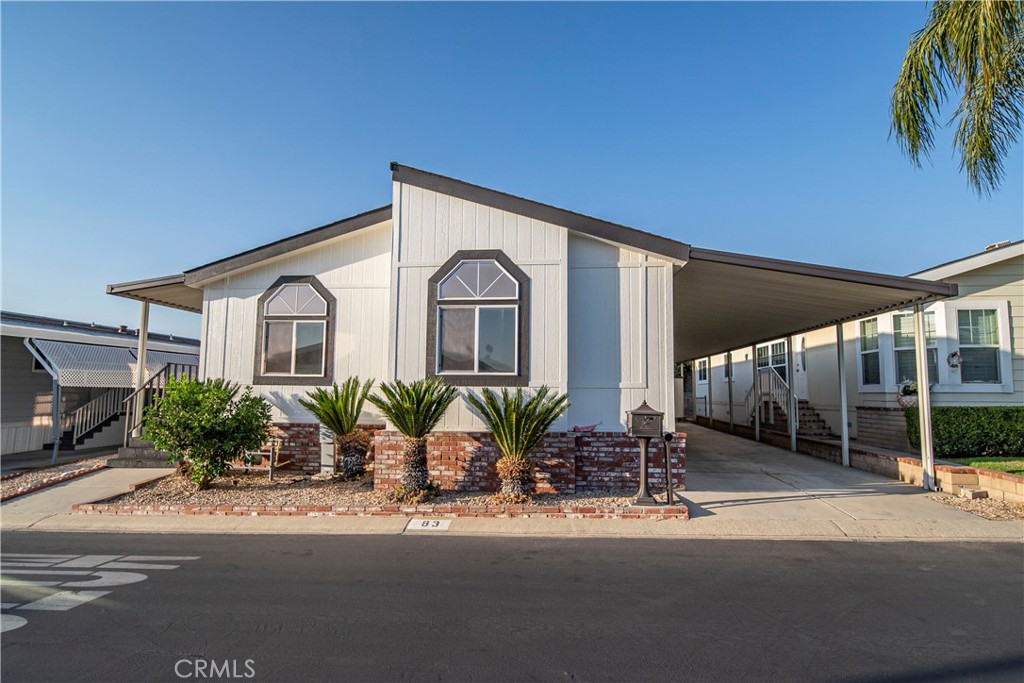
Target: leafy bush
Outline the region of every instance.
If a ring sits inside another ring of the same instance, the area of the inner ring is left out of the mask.
[[[499,498],[511,503],[522,503],[527,497],[526,488],[533,468],[526,457],[541,442],[550,427],[569,407],[568,394],[549,395],[550,389],[543,385],[532,397],[526,398],[521,388],[517,388],[514,393],[502,388],[500,395],[486,387],[482,392],[482,398],[469,394],[465,398],[478,413],[492,433],[504,456],[495,464],[502,483]]]
[[[941,406],[932,408],[933,437],[935,454],[940,457],[1004,456],[1024,456],[1024,407],[1016,406]],[[908,437],[914,448],[920,448],[919,418],[918,407],[910,407],[905,412]]]
[[[366,454],[369,446],[369,439],[356,426],[365,401],[374,383],[372,379],[361,384],[358,377],[349,377],[340,388],[335,382],[330,392],[322,388],[317,388],[307,393],[308,400],[300,399],[299,403],[308,410],[328,429],[334,434],[335,452],[342,454],[343,470],[346,477],[360,477],[365,471]]]
[[[409,385],[397,380],[391,384],[382,383],[379,388],[381,396],[374,394],[368,398],[405,437],[403,452],[403,467],[400,484],[396,489],[394,497],[404,502],[417,502],[428,496],[431,490],[427,465],[426,435],[435,427],[458,394],[457,388],[447,384],[440,378],[413,381]]]
[[[250,386],[238,397],[240,386],[220,379],[194,380],[171,380],[167,386],[164,397],[145,412],[145,436],[153,442],[156,448],[168,452],[170,462],[179,464],[200,489],[209,488],[211,482],[230,468],[232,462],[243,457],[247,452],[259,449],[269,439],[270,405],[264,398],[252,395]]]

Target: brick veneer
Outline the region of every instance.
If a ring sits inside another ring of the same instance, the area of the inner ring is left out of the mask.
[[[632,492],[636,489],[638,477],[639,447],[637,440],[622,433],[604,432],[576,433],[552,432],[531,455],[531,459],[537,466],[533,479],[536,493],[570,493],[600,490]],[[431,481],[438,483],[443,490],[476,491],[496,491],[500,487],[495,465],[502,453],[489,432],[435,432],[428,437],[428,467]],[[380,431],[374,438],[375,460],[375,490],[391,491],[400,481],[404,437],[396,431]],[[681,437],[672,442],[673,477],[677,490],[685,490],[685,438]],[[649,473],[652,489],[664,488],[664,448],[654,447],[652,443]]]
[[[280,450],[278,458],[279,462],[289,462],[281,469],[292,470],[300,470],[307,473],[318,473],[320,469],[320,428],[319,423],[272,423],[271,428],[271,439],[280,439]],[[262,450],[269,452],[271,446],[267,443]]]

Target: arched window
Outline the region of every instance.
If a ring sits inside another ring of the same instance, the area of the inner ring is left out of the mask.
[[[331,383],[332,334],[334,298],[314,276],[282,277],[259,299],[256,364],[254,370],[254,382],[258,384],[285,384],[322,385]]]
[[[429,376],[441,376],[453,384],[467,386],[489,386],[525,385],[527,380],[528,277],[500,251],[460,251],[435,273],[429,284],[428,309],[431,317],[428,328],[427,368]]]

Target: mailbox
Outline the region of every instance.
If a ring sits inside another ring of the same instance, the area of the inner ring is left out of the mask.
[[[664,414],[653,409],[644,401],[639,407],[631,411],[627,411],[627,431],[630,436],[645,438],[660,438],[663,434],[663,424]]]

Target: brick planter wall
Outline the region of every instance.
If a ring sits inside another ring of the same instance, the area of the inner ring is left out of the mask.
[[[279,462],[290,462],[281,469],[287,470],[298,470],[308,473],[320,473],[320,452],[319,423],[273,423],[270,430],[272,439],[277,438],[281,440]],[[270,445],[266,444],[262,450],[266,452],[270,451]]]
[[[533,479],[536,493],[570,493],[599,490],[634,492],[638,484],[639,445],[636,440],[622,433],[594,432],[585,434],[567,433],[550,433],[530,457],[537,466]],[[431,481],[438,483],[443,490],[476,491],[498,491],[499,483],[495,463],[502,455],[489,432],[437,432],[428,437],[428,465]],[[400,482],[404,437],[396,431],[381,431],[374,438],[375,460],[374,478],[376,490],[391,491]],[[679,438],[672,443],[674,480],[677,490],[685,490],[685,438]],[[653,490],[664,489],[664,449],[651,446],[649,476]]]
[[[639,466],[640,448],[637,440],[623,433],[607,432],[595,432],[575,435],[576,455],[576,491],[610,490],[631,493],[636,492],[639,482]],[[665,490],[665,451],[662,440],[652,440],[648,452],[648,481],[653,491]],[[685,490],[685,438],[677,438],[671,444],[674,488],[678,491]]]
[[[903,410],[898,408],[856,407],[857,421],[857,442],[905,452],[913,452],[907,433],[906,421]]]

